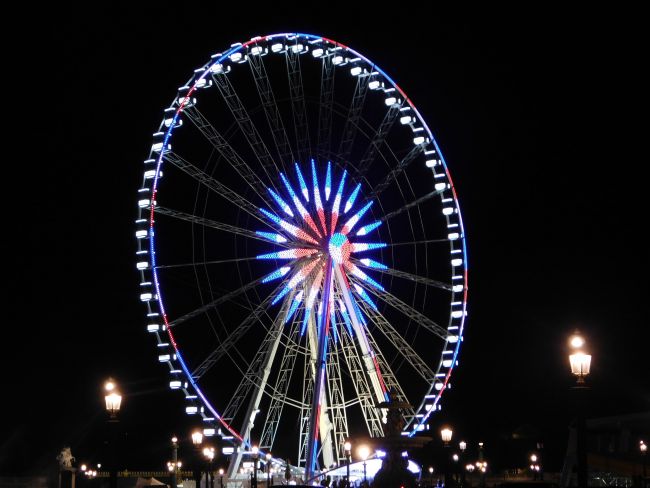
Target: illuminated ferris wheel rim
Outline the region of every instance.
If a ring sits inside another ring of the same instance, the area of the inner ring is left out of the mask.
[[[161,128],[165,127],[161,149],[156,157],[156,167],[151,194],[149,225],[150,229],[149,248],[156,297],[168,335],[176,356],[190,385],[203,404],[232,435],[241,440],[241,435],[231,426],[226,424],[204,394],[192,375],[184,360],[172,333],[165,310],[156,267],[154,222],[156,193],[164,154],[180,116],[192,98],[192,94],[198,89],[215,67],[230,62],[228,66],[234,67],[238,63],[233,60],[250,48],[269,46],[274,53],[272,41],[284,39],[288,40],[305,39],[310,45],[313,56],[316,50],[340,49],[340,53],[356,58],[359,65],[364,63],[378,74],[377,78],[389,83],[415,114],[418,124],[426,134],[427,142],[433,146],[452,196],[459,229],[457,240],[462,244],[461,264],[455,263],[453,267],[462,268],[462,281],[463,285],[461,313],[451,363],[444,375],[444,380],[437,383],[441,388],[432,394],[434,387],[432,383],[429,393],[422,402],[417,411],[421,413],[420,420],[411,424],[408,434],[413,436],[436,408],[454,367],[461,343],[466,312],[467,288],[467,255],[465,245],[465,234],[455,189],[444,158],[429,128],[411,101],[400,87],[381,69],[361,54],[342,44],[329,39],[309,34],[291,33],[284,33],[254,38],[242,44],[234,45],[225,53],[215,56],[198,71],[199,75],[191,78],[185,95],[177,97],[175,102],[178,106],[172,119],[164,119]],[[347,57],[345,64],[351,59]],[[186,384],[185,389],[191,388]]]

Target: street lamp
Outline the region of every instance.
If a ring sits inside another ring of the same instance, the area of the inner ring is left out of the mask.
[[[206,488],[207,488],[209,483],[210,488],[214,488],[214,474],[212,474],[212,478],[210,478],[210,474],[212,471],[212,462],[215,456],[215,452],[213,447],[206,447],[203,449],[203,453],[207,461],[206,484]]]
[[[171,467],[172,488],[176,488],[178,484],[177,481],[178,461],[177,457],[178,449],[178,439],[175,435],[171,438],[172,446],[172,462],[167,464],[172,466]]]
[[[430,486],[433,486],[433,478],[434,468],[431,466],[430,465],[428,469],[430,476]]]
[[[106,409],[109,415],[108,423],[115,424],[118,422],[117,415],[121,406],[122,397],[117,388],[116,382],[110,377],[104,384],[105,397],[104,395]],[[116,453],[116,426],[110,427],[111,445],[110,480],[109,484],[110,488],[117,488]]]
[[[271,466],[272,453],[267,453],[265,456],[266,461],[267,481],[267,488],[270,487],[271,481],[271,470],[270,472]]]
[[[350,485],[350,471],[351,457],[351,453],[352,445],[350,441],[346,441],[344,444],[345,453],[347,462],[346,465],[347,478],[346,483],[347,486],[344,488],[348,488]]]
[[[252,452],[253,464],[253,488],[257,488],[258,484],[257,472],[258,466],[259,453],[259,449],[257,446],[253,446],[251,452]]]
[[[448,428],[449,427],[444,427],[440,432],[443,443],[445,447],[448,447],[450,442],[452,438],[453,433],[452,429]]]
[[[196,463],[194,469],[194,474],[195,484],[198,488],[200,485],[201,476],[200,459],[200,446],[203,440],[203,435],[200,430],[196,430],[191,433],[191,438],[194,449],[194,458]]]
[[[461,466],[465,459],[464,454],[467,447],[467,443],[464,441],[460,441],[459,444],[459,448],[461,452],[460,457],[461,462]],[[461,468],[458,469],[462,473],[460,474],[461,480],[461,486],[465,486],[466,482],[466,471]]]
[[[220,488],[223,488],[223,481],[224,469],[222,468],[220,468],[218,472],[219,472],[220,478]]]
[[[577,377],[576,384],[572,389],[579,390],[586,390],[585,377],[589,374],[592,356],[583,351],[586,341],[582,335],[576,330],[569,340],[571,352],[569,359],[572,374]],[[587,488],[588,484],[587,475],[586,432],[586,427],[584,410],[583,405],[577,405],[576,422],[576,440],[577,468],[578,488]]]
[[[646,470],[646,458],[648,447],[645,443],[643,439],[639,443],[639,448],[642,458],[642,473],[644,486],[647,486],[646,475],[647,477]]]
[[[370,454],[370,450],[368,446],[364,445],[363,445],[358,448],[358,454],[359,456],[363,461],[364,485],[367,485],[367,480],[366,461],[367,459]]]

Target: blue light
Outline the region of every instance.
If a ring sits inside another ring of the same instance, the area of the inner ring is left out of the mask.
[[[358,236],[362,236],[366,235],[375,229],[382,225],[383,221],[377,221],[373,223],[362,227],[357,231],[356,235]]]
[[[354,252],[361,252],[385,247],[388,245],[385,243],[353,243],[351,247],[352,247],[351,251]]]
[[[334,342],[338,344],[338,335],[336,325],[335,316],[335,312],[333,304],[334,303],[330,304],[330,323],[333,334]]]
[[[271,189],[269,188],[268,190],[271,195],[278,204],[282,210],[290,216],[293,217],[293,213],[290,208],[288,204],[278,195]]]
[[[349,316],[346,310],[342,308],[341,310],[341,314],[343,318],[346,325],[346,327],[351,337],[355,336],[354,335],[352,329],[352,327]]]
[[[281,291],[274,299],[272,302],[272,305],[274,305],[288,293],[291,289],[292,288],[288,286],[290,285],[286,285]]]
[[[325,201],[329,200],[329,198],[331,191],[331,163],[332,162],[328,161],[326,177],[325,188]]]
[[[344,224],[342,232],[347,234],[352,229],[363,216],[372,205],[373,205],[374,201],[370,201],[359,211]]]
[[[296,311],[302,300],[302,299],[304,292],[301,290],[294,298],[291,305],[289,310],[285,319],[285,323],[287,323],[291,318]]]
[[[298,164],[294,162],[295,166],[296,172],[298,176],[299,182],[301,189],[301,191],[306,201],[309,202],[309,195],[307,187],[301,171]]]
[[[290,269],[290,267],[282,267],[277,270],[271,273],[264,278],[262,279],[262,283],[267,283],[274,280],[282,277],[288,273]]]
[[[272,221],[278,224],[282,223],[281,222],[281,219],[272,213],[263,208],[258,209],[267,217]]]
[[[291,197],[294,201],[294,203],[297,198],[297,196],[294,191],[289,182],[283,173],[280,173],[281,178],[287,190]]]
[[[369,259],[365,258],[360,260],[360,264],[361,263],[365,266],[370,268],[381,269],[388,269],[388,267],[382,263]]]
[[[311,312],[311,309],[306,308],[305,311],[302,325],[300,335],[303,336],[307,326]]]
[[[378,311],[378,308],[369,296],[367,292],[360,285],[356,284],[354,284],[355,289],[361,298],[376,311]]]
[[[353,205],[356,199],[361,187],[361,183],[357,184],[357,185],[345,204],[344,213],[347,213]]]

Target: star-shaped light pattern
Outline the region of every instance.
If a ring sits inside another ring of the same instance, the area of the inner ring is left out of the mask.
[[[283,249],[258,255],[258,260],[282,260],[282,266],[260,279],[265,283],[286,277],[286,283],[272,300],[273,305],[283,300],[288,300],[285,323],[302,313],[301,334],[305,332],[311,316],[316,313],[315,323],[321,324],[320,316],[323,312],[324,281],[328,264],[340,271],[338,280],[333,278],[329,304],[329,327],[333,336],[337,341],[339,333],[336,329],[336,316],[352,337],[354,328],[352,323],[366,324],[366,319],[357,301],[362,301],[375,311],[377,307],[366,288],[372,288],[374,295],[385,291],[382,285],[361,268],[368,270],[385,270],[388,266],[364,256],[353,260],[353,255],[386,247],[385,243],[364,239],[382,225],[381,221],[363,222],[364,218],[373,205],[372,201],[354,207],[362,188],[360,183],[346,191],[347,172],[343,171],[336,180],[335,170],[328,161],[324,180],[319,181],[316,163],[312,160],[308,172],[296,162],[293,185],[289,176],[280,172],[281,190],[267,190],[278,208],[272,210],[260,208],[261,213],[277,228],[277,233],[257,231],[257,235],[270,242],[283,244]],[[311,174],[311,184],[304,178]],[[356,320],[352,320],[350,314],[354,314]],[[294,191],[295,184],[300,190]]]

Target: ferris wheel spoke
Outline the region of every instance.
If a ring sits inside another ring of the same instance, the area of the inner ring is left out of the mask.
[[[187,267],[193,267],[201,265],[223,264],[227,264],[248,261],[255,261],[258,259],[255,257],[250,257],[248,258],[238,258],[221,260],[201,261],[197,261],[185,263],[172,264],[164,265],[156,265],[155,269],[158,270],[174,268]]]
[[[396,102],[390,106],[383,119],[373,138],[362,157],[357,167],[357,174],[359,178],[364,177],[370,166],[375,159],[383,144],[387,135],[390,131],[398,117],[402,103]]]
[[[368,200],[377,198],[399,175],[403,173],[410,163],[415,159],[424,151],[424,144],[420,144],[413,147],[410,152],[400,160],[396,167],[391,170],[386,176],[383,181],[375,186],[367,198]]]
[[[332,112],[334,97],[334,81],[336,69],[333,63],[333,54],[329,53],[322,56],[321,81],[319,113],[319,119],[317,145],[317,156],[322,157],[329,155],[331,141],[332,121]]]
[[[447,283],[442,282],[395,269],[391,268],[379,268],[371,266],[372,269],[378,271],[378,272],[405,279],[428,286],[430,286],[448,291],[452,291],[452,285]],[[360,260],[354,259],[351,261],[360,266],[365,266],[362,259]]]
[[[384,216],[379,219],[382,221],[386,221],[397,216],[405,211],[417,206],[432,198],[441,194],[445,190],[434,190],[417,199],[408,203],[401,207],[384,215]]]
[[[449,334],[448,331],[423,314],[390,293],[386,291],[377,292],[373,287],[367,287],[366,290],[379,299],[400,312],[419,325],[432,333],[441,339],[446,341]]]
[[[264,236],[264,233],[253,232],[247,229],[201,217],[200,217],[180,211],[171,209],[165,207],[157,206],[156,209],[156,213],[157,213],[196,224],[206,227],[212,228],[229,233],[264,241],[265,242],[269,242],[269,238]],[[280,247],[288,247],[286,243],[278,242],[276,239],[271,242]]]
[[[345,122],[338,151],[338,159],[342,162],[347,162],[350,156],[357,131],[358,132],[361,113],[363,108],[370,80],[370,76],[361,74],[357,77],[357,81]]]
[[[270,223],[265,219],[256,206],[225,185],[203,171],[177,154],[170,151],[164,153],[164,159],[169,162],[212,191],[220,196],[225,200],[238,207],[242,210],[266,225],[271,227]]]
[[[272,175],[280,173],[280,171],[258,131],[230,81],[226,75],[224,73],[211,75],[218,89],[228,106],[240,129],[254,153],[265,173],[269,183],[272,187],[275,179]]]
[[[276,295],[284,288],[286,280],[276,287],[273,292],[268,295],[222,342],[219,346],[215,349],[196,367],[192,373],[193,378],[199,379],[226,354],[233,348],[255,323],[259,322],[260,318],[267,313],[267,311],[272,305],[272,301]]]
[[[300,50],[297,48],[302,46],[296,42],[294,45],[288,44],[285,54],[289,85],[289,89],[292,108],[297,150],[297,154],[302,161],[307,161],[311,154],[311,150],[308,124],[301,68],[300,63]]]
[[[190,120],[208,141],[253,190],[258,196],[263,201],[268,205],[270,201],[267,194],[265,185],[252,169],[226,140],[212,125],[194,105],[185,109],[185,113]]]
[[[435,380],[435,373],[403,337],[390,323],[381,313],[362,303],[361,306],[364,312],[382,334],[389,340],[396,350],[429,385]]]
[[[200,307],[174,320],[169,323],[169,328],[175,327],[182,323],[217,307],[221,304],[230,301],[239,295],[251,289],[260,284],[262,280],[258,278],[239,288],[223,295]]]
[[[294,157],[276,100],[270,82],[264,63],[262,55],[253,53],[249,50],[248,60],[265,113],[270,130],[273,137],[279,158],[281,164],[285,173],[287,173],[287,168],[285,164],[294,161]]]

